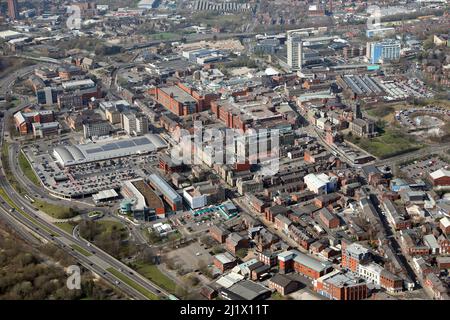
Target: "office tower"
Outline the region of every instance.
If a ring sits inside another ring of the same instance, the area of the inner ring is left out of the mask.
[[[401,42],[396,40],[386,40],[382,42],[368,42],[367,47],[367,57],[371,63],[381,63],[400,59]]]
[[[303,42],[302,38],[299,34],[295,33],[288,33],[287,38],[287,62],[290,67],[294,70],[300,70],[302,69],[303,61]]]

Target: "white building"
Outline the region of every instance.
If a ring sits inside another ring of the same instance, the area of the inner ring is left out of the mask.
[[[303,44],[302,35],[298,33],[288,31],[287,38],[287,62],[290,67],[294,70],[301,70],[302,68],[304,58],[303,53]]]
[[[335,191],[337,184],[337,177],[331,177],[324,173],[318,174],[319,175],[313,173],[309,174],[304,177],[304,181],[307,186],[307,188],[311,191],[315,192],[317,194],[325,194],[330,193]]]
[[[358,275],[367,280],[367,282],[372,283],[378,286],[380,286],[381,280],[380,281],[381,274],[383,270],[383,267],[375,263],[370,263],[366,265],[359,264],[357,269]]]
[[[124,113],[122,117],[123,127],[123,128],[130,136],[135,135],[133,136],[138,136],[146,134],[149,132],[149,128],[148,119],[144,114],[138,113]]]

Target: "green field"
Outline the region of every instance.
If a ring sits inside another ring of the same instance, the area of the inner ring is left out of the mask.
[[[72,244],[71,247],[72,248],[82,254],[87,257],[92,256],[92,254],[79,246],[75,244]]]
[[[139,273],[159,286],[171,293],[175,293],[176,285],[170,278],[165,275],[158,269],[156,265],[140,264],[136,264],[134,267]]]
[[[20,152],[18,160],[20,168],[27,178],[37,186],[40,186],[40,181],[38,177],[37,177],[28,160],[25,155],[21,152]]]
[[[379,136],[371,139],[352,136],[347,136],[346,139],[375,156],[381,159],[384,159],[405,153],[417,150],[423,147],[423,145],[415,141],[414,138],[397,129],[389,128]]]
[[[151,300],[158,300],[158,297],[154,294],[135,282],[131,279],[115,269],[111,267],[106,270],[122,281],[136,290],[142,294],[146,297]]]
[[[76,212],[72,209],[68,207],[54,205],[46,202],[39,199],[34,199],[35,201],[33,204],[35,207],[47,214],[57,219],[66,219],[71,218],[77,215],[77,212]]]

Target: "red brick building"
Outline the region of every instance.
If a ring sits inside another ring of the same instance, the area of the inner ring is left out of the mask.
[[[361,245],[356,243],[346,245],[342,244],[342,267],[350,270],[357,273],[359,264],[365,263],[370,260],[369,250]]]
[[[332,271],[332,264],[327,261],[323,261],[319,260],[295,250],[291,250],[278,255],[279,267],[280,273],[287,273],[291,271],[294,271],[302,275],[311,279],[317,279],[326,274]]]
[[[320,294],[332,300],[360,300],[368,298],[368,288],[366,282],[362,279],[337,270],[318,279],[314,283],[314,290]]]
[[[438,170],[431,173],[430,174],[430,179],[434,187],[435,186],[450,186],[450,170],[449,170],[442,168]]]
[[[227,238],[230,233],[228,230],[221,226],[217,225],[213,225],[209,230],[210,236],[217,241],[222,244],[225,243]]]

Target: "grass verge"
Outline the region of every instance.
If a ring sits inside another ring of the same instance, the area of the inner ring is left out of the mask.
[[[46,202],[39,199],[34,199],[35,201],[33,204],[35,207],[56,219],[66,219],[71,218],[77,215],[77,211],[76,213],[72,208],[55,205]]]
[[[115,269],[111,267],[106,270],[112,274],[123,282],[130,286],[142,294],[146,297],[151,300],[158,300],[158,297],[154,294],[135,282],[128,277],[123,274]]]
[[[40,186],[40,181],[38,177],[37,177],[28,160],[25,155],[21,152],[20,151],[18,160],[20,168],[27,178],[37,186]]]
[[[79,246],[75,244],[72,244],[71,247],[72,248],[77,251],[83,255],[87,257],[92,256],[92,254]]]
[[[174,294],[176,289],[176,285],[175,282],[165,275],[158,269],[156,265],[142,264],[137,264],[133,267],[139,273],[159,286],[171,293]]]
[[[54,223],[57,227],[65,231],[70,234],[72,234],[73,230],[75,227],[75,225],[74,224],[67,222],[63,222],[65,223]]]

